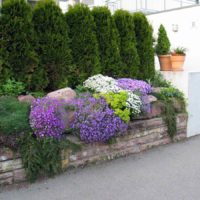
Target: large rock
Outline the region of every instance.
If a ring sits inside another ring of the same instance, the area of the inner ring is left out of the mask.
[[[164,87],[153,87],[152,90],[153,95],[155,93],[160,93],[163,88]]]
[[[148,102],[150,103],[158,101],[157,100],[157,98],[156,97],[152,95],[148,95]]]
[[[76,92],[70,88],[62,88],[64,89],[60,89],[47,94],[48,97],[57,99],[61,100],[65,100],[67,102],[75,98],[76,96]]]
[[[158,101],[156,102],[154,102],[151,106],[151,111],[148,115],[149,118],[157,117],[161,116],[162,112],[163,114],[164,108],[164,104],[162,102]]]
[[[18,101],[23,102],[30,103],[30,104],[36,99],[31,95],[22,95],[18,96]]]
[[[164,105],[163,103],[159,101],[156,101],[151,103],[151,108],[149,113],[146,113],[141,116],[140,116],[134,119],[141,119],[139,120],[144,119],[148,119],[152,118],[159,117],[161,116],[164,110]]]

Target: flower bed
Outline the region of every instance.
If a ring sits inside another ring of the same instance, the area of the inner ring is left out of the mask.
[[[1,134],[0,141],[0,146],[11,148],[17,152],[17,161],[13,160],[13,156],[7,158],[2,154],[0,165],[0,172],[2,172],[2,183],[10,182],[5,180],[9,179],[12,183],[15,182],[15,170],[19,169],[27,174],[22,178],[34,181],[42,175],[49,176],[54,175],[71,166],[78,166],[95,160],[100,161],[111,157],[115,157],[132,153],[139,152],[150,147],[168,143],[174,140],[178,140],[186,137],[186,114],[179,115],[185,112],[185,100],[183,94],[178,90],[170,85],[164,88],[154,89],[147,82],[128,78],[117,79],[99,74],[89,78],[84,82],[82,86],[77,87],[77,94],[75,97],[75,91],[65,88],[51,93],[44,97],[35,99],[29,95],[28,99],[20,97],[19,99],[27,103],[20,102],[14,97],[0,97],[0,113],[6,113],[0,116],[0,130]],[[9,121],[13,121],[12,125],[9,129]],[[18,108],[17,112],[12,108]],[[70,138],[77,138],[75,141]],[[18,163],[15,168],[15,162]]]

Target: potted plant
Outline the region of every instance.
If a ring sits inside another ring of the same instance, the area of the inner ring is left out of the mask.
[[[171,54],[172,72],[173,71],[183,71],[183,67],[185,59],[186,53],[186,49],[182,47],[178,47],[176,48],[175,48]]]
[[[167,33],[163,25],[161,24],[159,28],[159,30],[157,42],[155,49],[157,55],[158,55],[160,66],[160,70],[163,71],[171,71],[171,61],[170,48],[170,44],[171,46],[169,39],[167,35]]]

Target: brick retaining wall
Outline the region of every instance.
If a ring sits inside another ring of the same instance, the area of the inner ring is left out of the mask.
[[[74,153],[69,150],[63,150],[62,155],[62,166],[63,170],[67,170],[67,168],[72,167],[77,167],[85,165],[113,159],[119,157],[143,151],[153,147],[162,145],[167,144],[171,142],[167,132],[167,128],[162,118],[154,118],[152,119],[135,121],[130,123],[128,133],[123,136],[116,137],[116,142],[113,144],[85,144],[81,142],[76,140],[75,144],[76,143],[80,143],[82,147],[81,151]],[[0,149],[0,185],[5,184],[11,184],[20,182],[26,180],[25,171],[23,168],[21,159],[19,154],[14,155],[12,151],[8,149]],[[177,133],[175,137],[174,136],[174,141],[182,140],[186,138],[187,124],[187,114],[178,114],[177,117]]]

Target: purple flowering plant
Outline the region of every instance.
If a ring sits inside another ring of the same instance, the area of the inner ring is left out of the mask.
[[[39,98],[34,101],[31,106],[30,119],[30,123],[31,127],[33,130],[35,135],[40,138],[45,137],[60,138],[65,129],[65,124],[63,118],[64,113],[62,111],[66,104],[66,102],[47,97],[43,97],[45,98]]]
[[[104,142],[110,139],[110,138],[119,134],[123,134],[127,129],[128,128],[127,124],[122,121],[120,117],[116,116],[113,110],[109,108],[105,100],[106,99],[100,98],[96,99],[89,94],[83,94],[78,98],[74,100],[71,102],[74,107],[75,111],[75,119],[71,126],[71,128],[80,130],[79,131],[81,141],[82,140],[86,142],[86,143],[99,142]]]
[[[144,81],[140,80],[136,80],[129,78],[120,78],[122,79],[118,79],[117,82],[119,87],[125,90],[128,90],[134,92],[140,92],[142,96],[143,95],[146,95],[152,92],[152,90],[151,85],[150,85]]]

